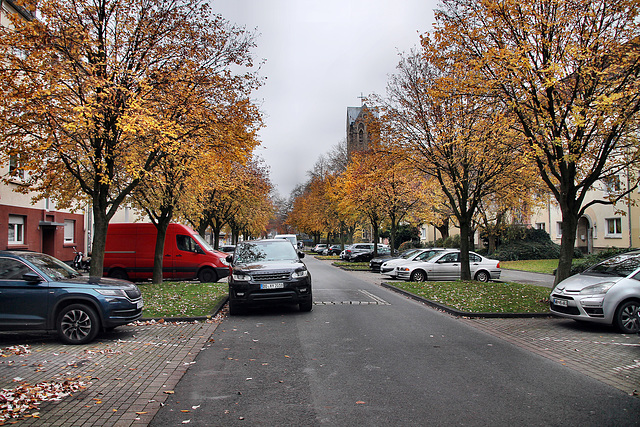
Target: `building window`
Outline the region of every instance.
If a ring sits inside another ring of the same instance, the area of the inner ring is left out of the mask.
[[[19,168],[19,159],[17,155],[12,155],[10,156],[9,165],[9,175],[15,178],[24,179],[24,172],[23,170]]]
[[[561,238],[562,236],[562,222],[560,221],[557,222],[556,233],[558,238]]]
[[[8,244],[24,244],[24,217],[16,215],[9,215],[8,238]]]
[[[606,220],[606,230],[605,237],[622,237],[622,223],[621,218],[610,218]]]
[[[543,232],[546,228],[545,227],[545,223],[536,223],[535,226],[535,228],[539,230],[543,230]]]
[[[426,240],[427,238],[427,229],[423,227],[421,229],[421,238],[422,240]]]
[[[615,195],[621,191],[621,181],[619,177],[615,175],[611,176],[603,179],[604,185],[605,183],[604,195],[608,195],[611,194]]]
[[[64,223],[64,243],[74,243],[75,241],[75,220],[65,220]]]

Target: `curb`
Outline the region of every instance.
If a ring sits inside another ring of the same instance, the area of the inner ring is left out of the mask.
[[[454,309],[450,307],[422,297],[416,295],[382,281],[381,286],[388,289],[424,304],[458,317],[475,318],[555,318],[556,316],[551,313],[481,313],[465,312]]]

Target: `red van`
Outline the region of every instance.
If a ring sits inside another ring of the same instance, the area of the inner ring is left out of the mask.
[[[215,250],[199,235],[195,231],[184,225],[172,223],[168,227],[165,242],[163,264],[163,278],[177,280],[192,280],[196,278],[202,282],[215,282],[229,275],[229,267],[226,261],[227,254]],[[133,281],[152,279],[157,231],[156,227],[151,223],[115,223],[108,226],[104,259],[104,275],[109,277],[125,279]]]

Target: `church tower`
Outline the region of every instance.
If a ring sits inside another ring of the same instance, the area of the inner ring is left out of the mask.
[[[346,125],[347,141],[347,155],[350,160],[352,153],[369,150],[373,142],[373,138],[378,134],[375,125],[377,117],[374,111],[370,110],[365,104],[361,107],[347,107],[347,121]]]

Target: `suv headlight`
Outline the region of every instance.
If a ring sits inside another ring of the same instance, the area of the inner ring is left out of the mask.
[[[580,292],[581,295],[599,295],[606,294],[609,289],[616,283],[613,282],[605,282],[583,288]]]
[[[126,292],[125,294],[124,290],[118,289],[93,289],[100,294],[105,296],[118,297],[126,297]]]
[[[251,276],[246,274],[236,273],[232,274],[233,281],[249,281],[251,280]]]
[[[295,279],[298,278],[303,278],[308,276],[308,270],[304,269],[305,270],[298,270],[293,272],[291,276],[291,277]]]

